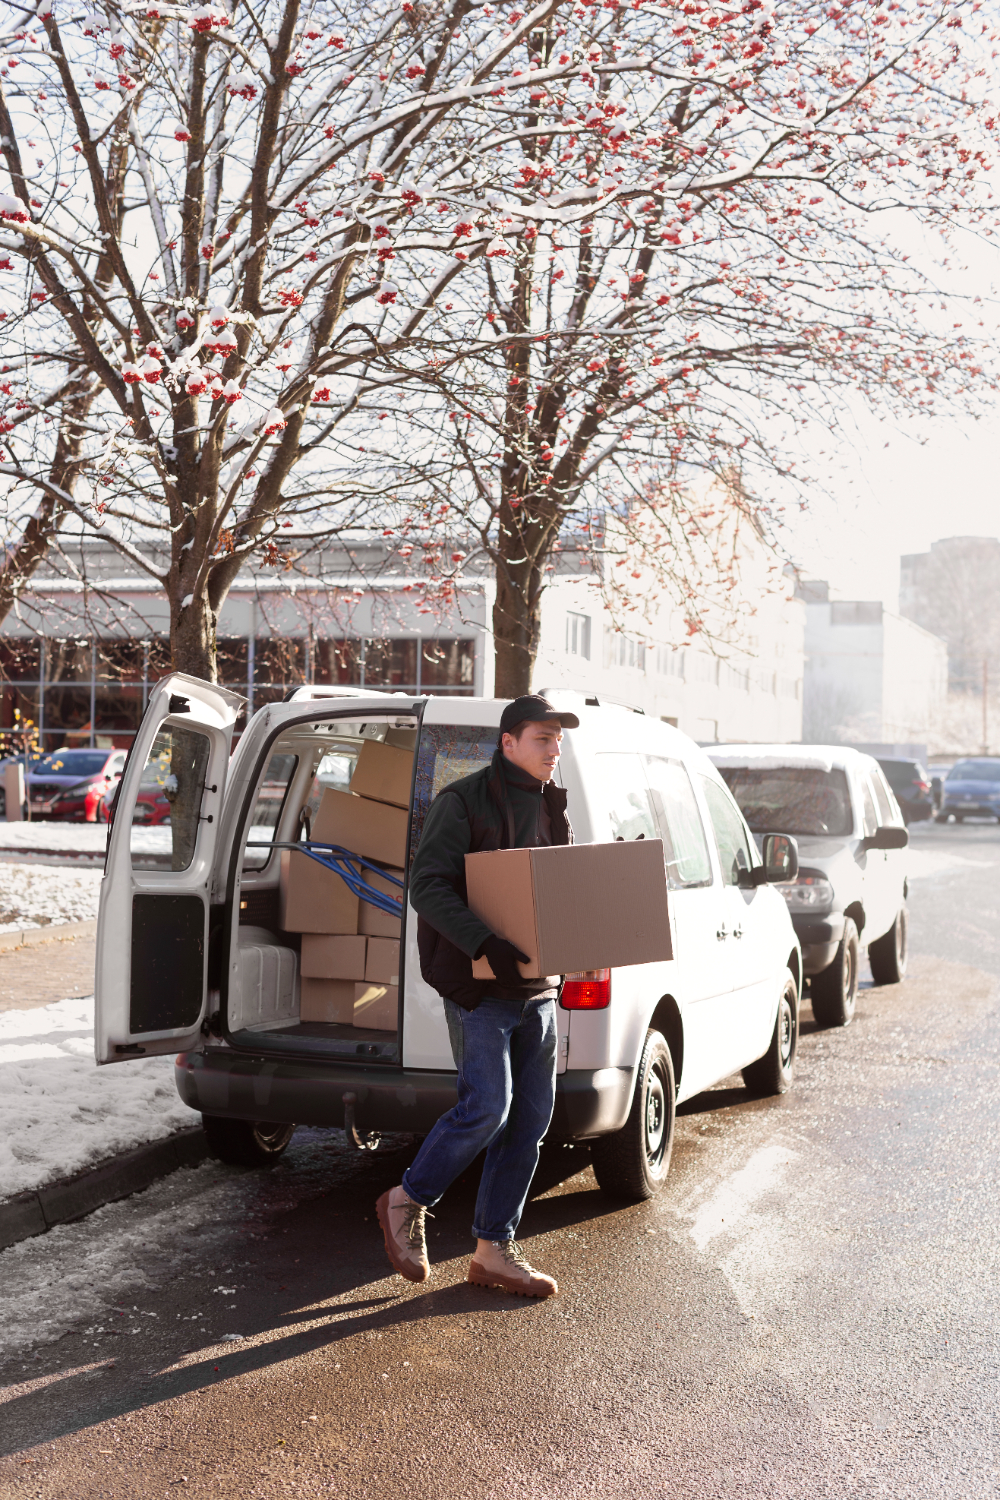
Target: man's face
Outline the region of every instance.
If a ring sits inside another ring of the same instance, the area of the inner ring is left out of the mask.
[[[529,722],[522,728],[519,738],[506,732],[502,738],[502,750],[506,759],[529,775],[544,783],[550,780],[561,753],[562,729],[556,724]]]

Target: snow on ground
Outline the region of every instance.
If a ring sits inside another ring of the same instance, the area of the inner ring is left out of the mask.
[[[96,1068],[93,1051],[93,997],[68,999],[35,1009],[0,1013],[0,1200],[50,1183],[135,1147],[199,1123],[199,1115],[180,1101],[173,1082],[173,1054]]]
[[[8,861],[0,863],[0,930],[96,919],[102,873],[99,868],[52,867]]]
[[[29,853],[34,850],[64,851],[68,854],[83,853],[104,856],[108,830],[106,825],[81,822],[7,822],[0,819],[0,850]],[[130,845],[134,851],[165,853],[171,849],[171,831],[169,823],[151,827],[133,825]]]

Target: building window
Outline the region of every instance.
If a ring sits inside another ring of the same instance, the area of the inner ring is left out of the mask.
[[[726,684],[738,691],[748,692],[750,687],[750,673],[748,668],[736,666],[727,661],[724,665]]]
[[[658,646],[657,651],[657,671],[662,675],[671,676],[683,680],[685,676],[685,654],[682,650],[666,646]]]
[[[645,672],[646,646],[606,625],[604,634],[605,648],[605,667],[628,667]]]
[[[798,699],[800,695],[800,679],[795,679],[784,676],[779,676],[778,681],[778,690],[779,696],[787,698]]]
[[[566,654],[583,657],[589,661],[591,653],[591,616],[569,611],[566,617],[566,641],[565,646]]]
[[[717,684],[719,663],[717,658],[705,652],[697,651],[693,653],[693,670],[694,680],[706,683]]]

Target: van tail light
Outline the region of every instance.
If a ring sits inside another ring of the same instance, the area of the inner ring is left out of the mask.
[[[588,971],[566,974],[560,1001],[563,1008],[569,1010],[597,1010],[607,1008],[611,998],[611,968],[604,968]]]

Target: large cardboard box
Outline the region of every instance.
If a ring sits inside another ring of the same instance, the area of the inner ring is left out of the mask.
[[[354,1026],[396,1032],[398,1019],[398,988],[394,986],[365,983],[355,985],[353,1020]]]
[[[401,866],[405,860],[409,813],[407,809],[359,796],[352,792],[329,788],[325,792],[312,827],[312,837],[315,842],[335,844],[371,860],[393,866]]]
[[[358,795],[403,808],[409,808],[413,763],[412,751],[375,740],[365,740],[355,766],[349,789]]]
[[[658,839],[491,851],[465,855],[469,907],[496,933],[514,943],[531,961],[519,966],[525,978],[670,960],[672,953],[662,841]],[[473,961],[473,975],[481,980],[494,977],[486,958]]]
[[[398,985],[400,944],[396,939],[373,937],[368,940],[365,974],[365,981],[378,984]]]
[[[368,975],[367,956],[368,939],[363,936],[348,935],[303,934],[301,948],[300,973],[307,977],[340,980],[359,981],[372,976]]]
[[[399,940],[401,936],[401,920],[362,900],[359,906],[358,931],[371,938],[375,937]],[[365,874],[365,882],[375,889],[396,899],[401,899],[403,894],[401,888],[382,878],[369,869]],[[387,872],[399,879],[403,879],[404,871],[400,868],[394,868]]]
[[[280,926],[287,932],[357,934],[359,898],[353,894],[341,877],[304,853],[285,849],[281,855],[280,890]]]
[[[334,1023],[350,1025],[354,1024],[354,1011],[356,983],[352,981],[313,978],[302,976],[301,981],[300,1008],[300,1021]]]

